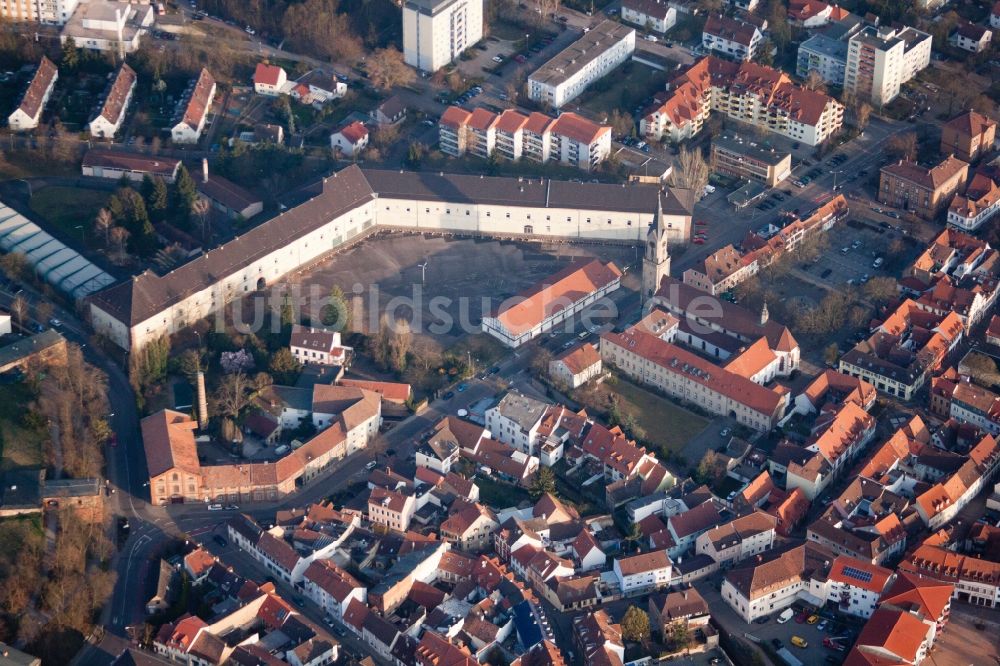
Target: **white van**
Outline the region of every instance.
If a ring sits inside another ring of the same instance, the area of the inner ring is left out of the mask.
[[[777,623],[782,624],[787,622],[794,617],[794,612],[791,608],[787,608],[779,615],[777,619]]]

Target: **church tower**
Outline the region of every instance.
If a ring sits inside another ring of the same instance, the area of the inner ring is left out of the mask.
[[[643,261],[641,302],[645,302],[657,291],[663,278],[669,275],[671,258],[669,254],[666,230],[663,220],[662,205],[658,196],[656,213],[647,233],[646,244]]]

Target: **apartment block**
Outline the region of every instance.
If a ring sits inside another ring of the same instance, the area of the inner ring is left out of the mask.
[[[861,342],[839,360],[839,371],[862,379],[874,385],[878,390],[908,401],[925,382],[930,373],[936,370],[947,353],[953,349],[962,338],[964,327],[960,317],[953,312],[943,316],[923,310],[914,300],[907,299],[876,328],[868,339]]]
[[[749,22],[719,14],[712,14],[708,18],[704,26],[702,34],[702,47],[707,51],[714,51],[726,57],[741,61],[750,61],[757,52],[763,40],[763,35],[756,25]]]
[[[529,99],[558,109],[579,95],[589,86],[627,61],[635,50],[635,30],[614,21],[606,20],[593,28],[530,75],[527,84]]]
[[[677,10],[666,0],[623,0],[621,4],[621,18],[625,21],[645,29],[647,28],[655,32],[664,33],[673,28],[677,20]]]
[[[844,89],[862,99],[870,100],[873,105],[880,107],[889,103],[898,96],[902,85],[931,63],[931,35],[909,27],[898,30],[884,26],[867,26],[849,40],[844,81]]]
[[[795,85],[787,75],[778,70],[751,62],[732,62],[708,55],[670,82],[667,92],[641,114],[640,131],[647,138],[658,141],[665,136],[676,142],[692,137],[700,131],[711,112],[719,112],[730,118],[811,146],[819,145],[842,126],[844,107],[828,95]]]
[[[426,72],[433,72],[456,59],[467,49],[473,46],[483,38],[483,0],[406,0],[402,5],[404,62],[409,65]]]
[[[774,187],[786,179],[791,173],[791,153],[777,150],[752,140],[733,135],[724,135],[712,138],[711,151],[711,167],[714,172],[742,179],[761,182],[770,187]]]
[[[839,86],[844,85],[844,78],[847,65],[848,44],[845,40],[836,39],[824,34],[816,34],[800,44],[797,52],[796,73],[799,77],[806,78],[812,70],[818,72],[826,83]]]
[[[0,0],[0,17],[9,21],[30,21],[48,24],[63,25],[68,21],[77,7],[79,0]]]
[[[442,152],[456,157],[468,153],[484,159],[495,156],[515,161],[524,156],[539,162],[553,160],[587,171],[592,170],[608,156],[611,150],[611,126],[597,124],[572,112],[562,113],[555,119],[535,111],[528,116],[509,109],[498,115],[479,107],[470,113],[458,107],[448,107],[439,121],[439,141]]]

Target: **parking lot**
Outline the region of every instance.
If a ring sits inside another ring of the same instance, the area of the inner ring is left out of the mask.
[[[886,255],[893,240],[899,236],[899,232],[879,227],[874,228],[848,220],[837,227],[837,232],[830,235],[830,248],[821,254],[816,262],[811,264],[803,264],[798,267],[807,273],[811,279],[822,282],[833,288],[842,288],[848,285],[862,285],[873,277],[893,274],[887,268]],[[883,260],[877,267],[878,259]]]

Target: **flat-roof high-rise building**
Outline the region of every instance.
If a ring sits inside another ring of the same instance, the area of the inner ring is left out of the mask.
[[[423,71],[432,72],[457,59],[460,54],[480,41],[483,36],[483,0],[405,0],[402,11],[404,58],[406,63]]]

